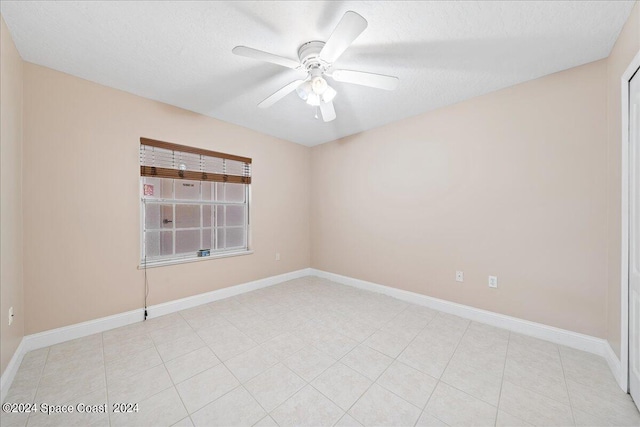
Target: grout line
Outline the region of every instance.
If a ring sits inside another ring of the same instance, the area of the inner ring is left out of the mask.
[[[286,360],[293,356],[294,355],[305,350],[312,349],[320,353],[324,356],[328,357],[334,361],[328,366],[329,367],[324,368],[321,372],[316,375],[310,380],[308,382],[311,386],[311,382],[318,378],[321,375],[337,363],[338,360],[332,357],[321,351],[312,345],[305,342],[305,347],[294,353],[290,356],[285,359]],[[289,369],[294,370],[290,368],[285,364]],[[284,364],[284,360],[282,363]]]
[[[188,411],[187,411],[181,396],[177,390],[174,383],[172,378],[168,371],[164,362],[158,351],[154,340],[149,336],[149,338],[154,346],[152,347],[146,348],[138,352],[126,355],[113,360],[116,361],[125,357],[129,357],[136,354],[151,348],[155,349],[156,353],[159,357],[162,363],[140,371],[137,373],[139,374],[162,365],[165,369],[174,389],[180,398],[184,408],[188,415],[189,415]],[[138,403],[149,399],[171,388],[171,386],[151,394],[141,399]],[[144,333],[137,337],[138,338],[143,335],[149,335],[149,331]],[[105,377],[106,375],[106,361],[105,363]],[[178,422],[185,418],[182,418],[176,422]],[[163,328],[159,328],[156,330],[165,329]],[[104,347],[103,352],[104,354]]]
[[[563,406],[567,406],[570,408],[572,415],[573,420],[573,407],[568,391],[568,387],[566,384],[566,379],[562,362],[560,350],[560,344],[556,344],[545,340],[533,337],[527,337],[537,340],[553,345],[560,354],[560,359],[561,369],[563,373],[563,377],[567,390],[568,404],[559,400],[555,397],[550,397],[530,388],[523,385],[517,384],[510,381],[510,383],[517,387],[524,389],[528,392],[541,397],[547,399],[551,400]],[[517,418],[522,418],[502,409],[501,410]],[[539,350],[534,350],[530,351],[535,354]],[[590,414],[600,418],[602,418],[597,414]],[[575,351],[581,351],[580,349]],[[503,384],[505,381],[503,378]],[[589,386],[581,385],[585,387]]]
[[[179,397],[184,408],[188,418],[193,422],[191,418],[191,414],[187,408],[183,398],[177,389],[176,384],[166,366],[166,362],[162,358],[155,342],[151,336],[148,337],[152,340],[153,347],[160,358],[162,366],[164,367],[171,382],[175,391]],[[178,312],[179,316],[191,330],[193,332],[204,342],[205,346],[207,344],[197,333],[180,312]],[[177,357],[171,360],[175,360],[186,355],[193,353],[203,348],[204,347],[199,348],[194,350],[183,355]],[[216,365],[208,368],[195,374],[190,377],[183,380],[183,382],[203,372],[216,366]],[[143,400],[149,399],[149,398],[154,396],[167,390],[168,388],[160,391],[152,395],[147,397]],[[213,353],[216,357],[222,363],[213,350],[209,348]],[[178,338],[167,342],[172,342],[177,340],[181,338]],[[213,402],[214,401],[206,403],[203,407]],[[167,327],[155,329],[157,330],[161,330]],[[148,331],[146,335],[149,335]],[[229,392],[233,390],[232,388]],[[203,408],[198,408],[199,410]]]
[[[253,422],[252,427],[256,426],[259,423],[263,420],[267,419],[265,418],[270,418],[274,422],[276,426],[279,426],[271,416],[267,413],[267,414],[254,423]]]
[[[239,386],[244,388],[247,392],[265,412],[266,414],[270,414],[269,413],[255,397],[243,384],[236,376],[228,367],[225,363],[218,355],[209,345],[206,341],[203,340],[207,346],[214,354],[227,371],[238,381]],[[216,401],[223,396],[219,396],[219,397],[210,402],[209,402],[204,406],[206,406]],[[245,353],[246,352],[256,347],[252,347],[252,348],[247,350],[244,352],[240,353],[240,355]],[[229,391],[230,392],[238,388],[238,387],[234,387],[234,389]],[[233,358],[233,357],[229,359],[226,360],[229,360]],[[187,413],[189,413],[188,410]]]
[[[438,379],[440,380],[442,376],[446,371],[451,361],[455,355],[456,352],[468,331],[472,322],[473,321],[469,321],[462,335],[456,344],[456,345],[447,363],[444,368],[443,367],[442,373]]]
[[[574,425],[576,424],[575,419],[575,417],[573,413],[573,406],[571,402],[571,398],[569,394],[567,382],[566,377],[564,370],[564,365],[563,361],[562,354],[558,345],[556,345],[556,350],[557,350],[561,368],[563,376],[564,384],[567,394],[567,398],[569,403],[569,407],[572,419],[572,421]]]
[[[163,366],[170,380],[172,385],[182,404],[188,417],[190,418],[190,414],[182,397],[177,389],[176,385],[165,363],[157,349],[156,342],[151,339],[153,343],[155,349],[162,362],[162,366]],[[155,394],[144,399],[145,400],[167,390],[168,388],[162,390]],[[179,419],[178,422],[180,421]]]
[[[505,377],[507,360],[508,358],[509,348],[511,337],[511,331],[508,331],[507,342],[507,348],[505,354],[505,358],[503,368],[502,377],[500,385],[500,391],[499,393],[496,414],[496,419],[494,425],[494,426],[498,426],[497,425],[498,412],[500,411],[500,404],[502,395],[502,391],[505,380],[504,377]]]
[[[51,348],[58,346],[65,343],[59,343],[37,350],[42,350],[46,349],[46,355],[45,360],[40,370],[40,374],[37,383],[33,400],[34,404],[39,391],[46,367],[50,360],[51,352]],[[72,399],[81,399],[80,395],[72,398],[64,402],[60,402],[60,404],[68,405],[72,405],[78,401]],[[71,340],[66,342],[71,342],[91,337],[98,334],[98,333],[86,337],[82,337]],[[30,412],[25,420],[26,425],[31,418],[31,416],[38,412]],[[102,337],[100,337],[100,345],[102,350],[103,360],[103,368],[104,366],[104,349],[102,346]],[[90,389],[87,393],[92,393],[102,390],[100,389]],[[105,393],[106,391],[106,371],[105,373],[104,379],[105,383]],[[81,354],[87,351],[86,348],[79,353]],[[55,373],[56,374],[60,371],[56,370]],[[108,421],[110,419],[107,417]],[[46,402],[50,404],[52,403]]]
[[[301,388],[294,391],[291,395],[284,399],[284,401],[279,404],[270,411],[267,411],[266,409],[248,388],[244,387],[245,389],[250,395],[258,404],[265,412],[265,413],[273,419],[270,414],[287,401],[301,390],[307,385],[309,385],[309,383],[294,372],[281,362],[278,363],[268,368],[259,374],[248,380],[247,379],[247,383],[251,381],[268,370],[279,364],[281,364],[299,378],[306,383]]]
[[[184,355],[179,356],[171,360],[175,360],[188,354],[190,354],[201,349],[205,347],[210,350],[219,361],[220,363],[208,368],[193,375],[181,381],[181,383],[219,365],[223,365],[228,372],[235,378],[238,383],[238,385],[225,393],[219,396],[215,399],[207,403],[203,406],[194,411],[194,413],[213,403],[228,394],[241,387],[246,390],[248,394],[252,396],[258,405],[264,410],[261,404],[251,394],[242,383],[235,375],[227,366],[224,362],[209,345],[197,332],[189,323],[187,319],[182,316],[181,312],[178,312],[192,330],[199,338],[205,345]],[[185,403],[177,389],[175,382],[174,383],[174,387],[180,398],[187,413],[187,417],[191,420],[192,424],[194,424],[191,416],[192,415],[186,407]],[[230,324],[235,327],[228,319],[222,315],[221,316]],[[244,352],[240,353],[240,355],[255,348],[257,347],[252,347]],[[173,379],[169,373],[168,373],[171,380],[173,383]],[[219,315],[212,311],[211,314],[214,315]],[[210,304],[204,304],[208,306]],[[228,360],[232,359],[233,357],[229,359]],[[211,327],[215,327],[215,325]],[[265,413],[267,413],[265,409]],[[165,368],[166,370],[166,363]]]
[[[322,321],[317,318],[310,316],[311,320],[314,320],[318,322],[325,327],[329,329],[333,332],[352,340],[357,342],[358,344],[348,351],[341,357],[337,359],[334,360],[336,361],[316,376],[312,381],[314,380],[325,372],[332,367],[342,362],[340,361],[349,354],[356,348],[361,345],[364,345],[363,342],[359,342],[339,332],[327,325],[322,323]],[[311,384],[311,381],[308,382],[304,379],[302,380],[306,382],[306,385],[304,386],[308,385],[312,387],[313,389],[317,391],[326,398],[339,408],[341,411],[343,407],[341,407],[329,397],[327,396]],[[312,344],[305,341],[305,342],[308,347],[303,347],[303,349],[298,350],[301,351],[306,348],[311,347],[317,351],[333,359],[333,356],[331,356],[319,349]],[[407,309],[408,305],[407,303],[407,306],[397,314],[390,319],[389,321],[393,320],[394,319]],[[374,380],[365,391],[360,396],[354,403],[354,405],[375,382],[375,380]],[[285,403],[290,399],[293,395],[289,397],[275,408],[271,411],[272,412]],[[354,371],[368,380],[371,381],[369,378],[358,372],[354,370]],[[375,330],[371,335],[380,330],[382,326],[381,327]],[[378,377],[384,373],[388,367],[392,365],[390,364]],[[283,363],[283,364],[287,369],[292,370],[289,368]],[[383,327],[384,325],[389,322],[384,322]],[[348,368],[353,370],[353,369],[345,365]],[[299,389],[294,395],[300,391]],[[348,411],[344,411],[347,415]],[[337,312],[338,314],[342,314],[343,313]],[[294,371],[293,373],[297,375]],[[364,339],[366,340],[368,337]],[[375,351],[377,350],[371,349]],[[338,420],[339,421],[342,417]]]
[[[447,363],[443,369],[442,372],[438,378],[436,378],[437,382],[427,401],[423,406],[421,415],[425,412],[428,404],[436,390],[439,384],[442,382],[447,385],[450,386],[449,384],[443,382],[441,379],[454,356],[459,346],[467,332],[469,328],[472,323],[473,322],[469,320],[467,325],[461,337],[457,343]],[[434,317],[434,319],[439,316],[441,312],[437,312],[440,313]],[[415,426],[419,420],[419,417],[414,425]],[[434,416],[435,419],[440,419]],[[429,375],[425,372],[422,373]],[[421,372],[421,370],[415,369]],[[434,415],[428,414],[432,416]]]
[[[377,380],[387,371],[404,351],[431,322],[437,315],[430,319],[429,321],[403,348],[388,366],[380,373],[376,379],[372,381],[367,377],[354,370],[354,371],[361,375],[371,382],[371,383],[365,390],[356,400],[345,412],[347,415],[354,405],[368,392],[371,387],[375,384],[387,391],[395,395],[402,400],[408,404],[419,409],[418,407],[408,402],[403,398],[399,396],[391,391],[377,384]],[[405,303],[405,307],[394,316],[390,319],[382,324],[372,335],[382,330],[384,326],[398,317],[407,310],[410,305],[409,303]],[[336,362],[333,366],[338,363],[343,363],[340,361],[349,354],[353,349],[348,352],[339,359]],[[373,350],[375,350],[368,346],[363,342],[360,344],[364,345]],[[416,424],[422,414],[421,413],[416,420]],[[333,403],[340,407],[338,404],[329,398]],[[353,369],[345,365],[348,368],[353,370]],[[392,357],[387,355],[385,356]],[[359,420],[356,421],[360,422]]]
[[[47,351],[44,363],[43,363],[41,368],[39,377],[36,385],[35,392],[33,398],[33,402],[31,403],[35,403],[36,398],[38,394],[39,389],[42,378],[44,375],[45,368],[48,361],[49,360],[50,350],[52,346],[48,346],[50,347],[47,347]],[[25,425],[28,425],[28,422],[31,417],[32,413],[28,413],[28,414],[25,420]],[[24,356],[23,355],[23,360],[21,361],[21,365],[24,360]],[[19,366],[16,372],[19,372]],[[105,381],[106,383],[106,379],[105,377]]]
[[[100,333],[101,338],[102,352],[103,360],[103,364],[105,379],[105,388],[107,404],[107,417],[109,424],[110,427],[111,427],[112,423],[111,422],[111,411],[109,399],[108,384],[106,365],[105,349],[104,344],[104,332]]]

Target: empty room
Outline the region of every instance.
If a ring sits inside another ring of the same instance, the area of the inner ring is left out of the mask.
[[[2,426],[640,426],[640,72],[640,3],[629,1],[11,1],[0,1],[0,197],[0,325]]]

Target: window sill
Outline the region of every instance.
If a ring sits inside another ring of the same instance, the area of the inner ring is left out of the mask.
[[[204,261],[214,259],[224,258],[231,257],[247,255],[253,254],[255,252],[252,250],[240,250],[242,251],[219,253],[204,257],[200,257],[196,256],[174,259],[158,260],[149,261],[145,264],[142,260],[138,266],[138,269],[152,268],[157,267],[179,264],[187,263]]]

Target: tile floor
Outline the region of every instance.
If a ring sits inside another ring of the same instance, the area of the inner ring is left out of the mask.
[[[603,358],[478,323],[310,276],[213,303],[28,353],[25,357],[5,402],[69,404],[139,403],[137,413],[103,413],[43,414],[19,415],[2,413],[2,427],[15,425],[110,426],[276,426],[300,425],[305,426],[435,426],[454,425],[521,426],[536,425],[623,426],[640,425],[640,416],[629,396],[619,390]]]

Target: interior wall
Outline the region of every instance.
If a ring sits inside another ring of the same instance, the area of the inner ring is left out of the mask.
[[[607,277],[608,291],[607,310],[608,314],[607,323],[607,338],[617,356],[620,357],[621,341],[621,237],[621,102],[621,77],[633,58],[640,49],[640,5],[636,3],[607,60],[607,93],[608,97],[607,114],[608,131],[607,136],[607,161],[608,165],[607,180],[607,205],[609,209],[607,214],[608,250],[608,272]]]
[[[146,137],[253,158],[251,232],[254,254],[148,269],[150,305],[177,299],[308,267],[310,263],[309,207],[310,203],[310,149],[204,116],[106,87],[37,65],[24,63],[24,242],[29,261],[24,273],[25,295],[27,306],[25,332],[29,334],[143,307],[144,273],[139,268],[140,248],[139,137]],[[276,250],[281,254],[281,261],[275,261]]]
[[[4,372],[20,342],[24,334],[23,288],[22,220],[22,144],[23,62],[15,46],[4,20],[0,15],[0,176],[0,326],[0,348],[1,372]],[[14,311],[14,320],[11,326],[7,325],[10,306]]]
[[[319,269],[599,337],[606,337],[606,176],[606,60],[602,60],[548,76],[313,148],[312,155],[312,267]],[[498,289],[488,288],[488,275],[498,275]],[[455,282],[455,270],[464,271],[464,283]]]
[[[2,321],[2,371],[22,335],[22,250],[22,232],[30,263],[24,270],[25,296],[30,302],[26,312],[25,333],[32,333],[138,308],[143,298],[142,272],[138,270],[139,226],[137,148],[140,135],[253,157],[255,178],[252,211],[253,255],[150,269],[150,305],[310,266],[381,283],[609,339],[618,354],[620,338],[619,262],[620,258],[619,77],[640,44],[640,8],[636,5],[609,59],[562,72],[351,137],[309,149],[210,118],[111,89],[29,63],[23,64],[2,22],[2,318],[6,319],[6,305],[15,300],[16,322],[9,331]],[[24,128],[24,190],[19,192],[21,176],[15,175]],[[499,275],[499,289],[487,288],[487,274]],[[465,271],[464,284],[453,282],[454,270]],[[24,227],[19,226],[22,194],[32,195],[24,200]],[[20,107],[24,77],[24,127]],[[281,253],[281,262],[274,261],[275,250]]]

